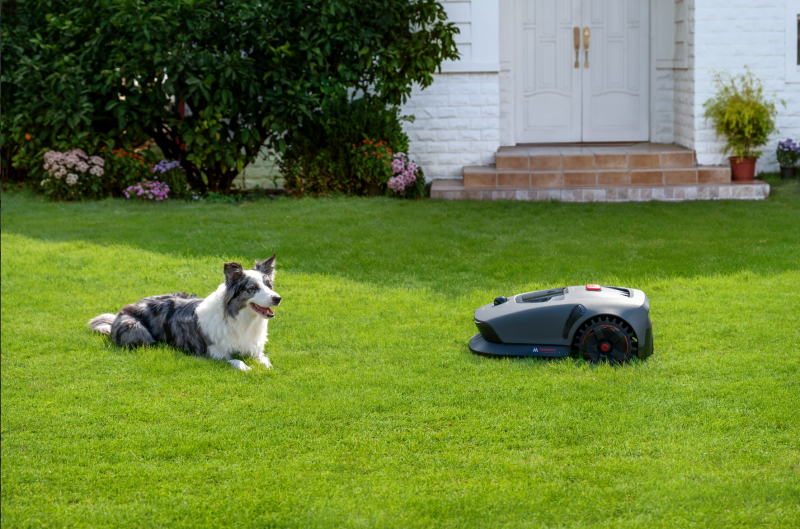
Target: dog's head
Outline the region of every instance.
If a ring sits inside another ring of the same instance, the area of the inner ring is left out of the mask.
[[[241,310],[251,311],[261,317],[268,319],[274,317],[273,307],[279,306],[282,297],[274,291],[275,265],[275,254],[269,258],[260,262],[256,261],[255,267],[250,270],[244,270],[241,264],[234,262],[224,264],[225,283],[225,294],[224,299],[226,315],[236,318]]]

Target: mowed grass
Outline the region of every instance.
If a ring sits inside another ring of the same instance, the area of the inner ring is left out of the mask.
[[[774,181],[769,201],[621,204],[401,201],[380,199],[274,200],[236,206],[187,203],[149,204],[123,202],[52,203],[24,194],[5,194],[2,212],[2,527],[56,526],[229,527],[798,527],[800,518],[800,188]],[[641,288],[650,296],[656,350],[650,359],[619,368],[591,365],[581,360],[499,359],[474,356],[467,347],[474,309],[501,294],[593,282]],[[246,264],[278,254],[277,290],[284,300],[271,324],[267,352],[276,368],[240,373],[222,363],[195,359],[167,346],[127,351],[88,331],[86,320],[149,295],[178,291],[208,295],[222,280],[222,262],[236,260]]]

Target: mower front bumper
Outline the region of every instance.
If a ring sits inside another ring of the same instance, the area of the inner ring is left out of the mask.
[[[476,333],[469,341],[469,347],[472,352],[479,354],[498,356],[542,357],[565,357],[570,356],[570,347],[564,346],[524,344],[507,344],[490,342],[484,339],[481,333]]]

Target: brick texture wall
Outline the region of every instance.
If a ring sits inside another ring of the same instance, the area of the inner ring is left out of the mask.
[[[764,149],[764,153],[758,162],[757,171],[775,171],[778,167],[774,151],[779,140],[789,137],[800,138],[800,83],[785,83],[785,55],[787,46],[796,46],[795,42],[787,42],[785,28],[786,0],[693,0],[694,8],[694,102],[693,106],[695,134],[694,142],[699,164],[711,164],[728,163],[724,155],[719,152],[725,141],[718,140],[710,123],[703,118],[703,103],[714,95],[713,74],[715,70],[727,70],[735,74],[743,71],[746,64],[764,83],[767,93],[775,94],[786,102],[786,108],[780,107],[777,122],[779,131]]]
[[[657,143],[673,143],[675,123],[674,92],[675,84],[674,71],[669,69],[653,69],[651,78],[654,85],[650,91],[651,95],[654,99],[651,105],[651,120],[650,141]]]
[[[695,53],[695,0],[686,0],[686,55],[688,69],[682,69],[674,70],[674,142],[691,149],[695,149],[695,92],[694,75]]]
[[[433,84],[424,90],[415,88],[402,113],[415,115],[415,122],[403,124],[410,140],[409,156],[422,166],[428,181],[441,178],[461,178],[464,165],[484,165],[493,163],[500,139],[500,109],[499,77],[497,73],[436,74]]]

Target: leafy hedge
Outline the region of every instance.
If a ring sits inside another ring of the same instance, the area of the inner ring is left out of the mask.
[[[407,152],[409,139],[402,129],[401,122],[413,118],[400,115],[399,107],[386,105],[374,98],[362,98],[351,101],[343,97],[329,102],[286,138],[287,147],[279,163],[287,191],[296,195],[322,195],[335,193],[354,194],[369,194],[371,184],[380,186],[381,190],[385,190],[388,179],[392,176],[389,168],[392,153]],[[362,155],[368,151],[363,148],[365,144],[369,145],[368,156]]]
[[[196,190],[228,190],[237,173],[256,156],[263,144],[280,152],[287,148],[286,135],[293,137],[313,119],[315,110],[352,92],[369,93],[384,104],[397,105],[406,99],[414,82],[427,87],[442,60],[458,58],[453,36],[458,32],[436,0],[259,0],[255,1],[167,0],[132,2],[125,0],[43,0],[22,2],[4,13],[2,28],[2,146],[19,169],[39,165],[43,151],[81,148],[87,152],[133,147],[153,137],[166,158],[180,161],[189,184]]]

